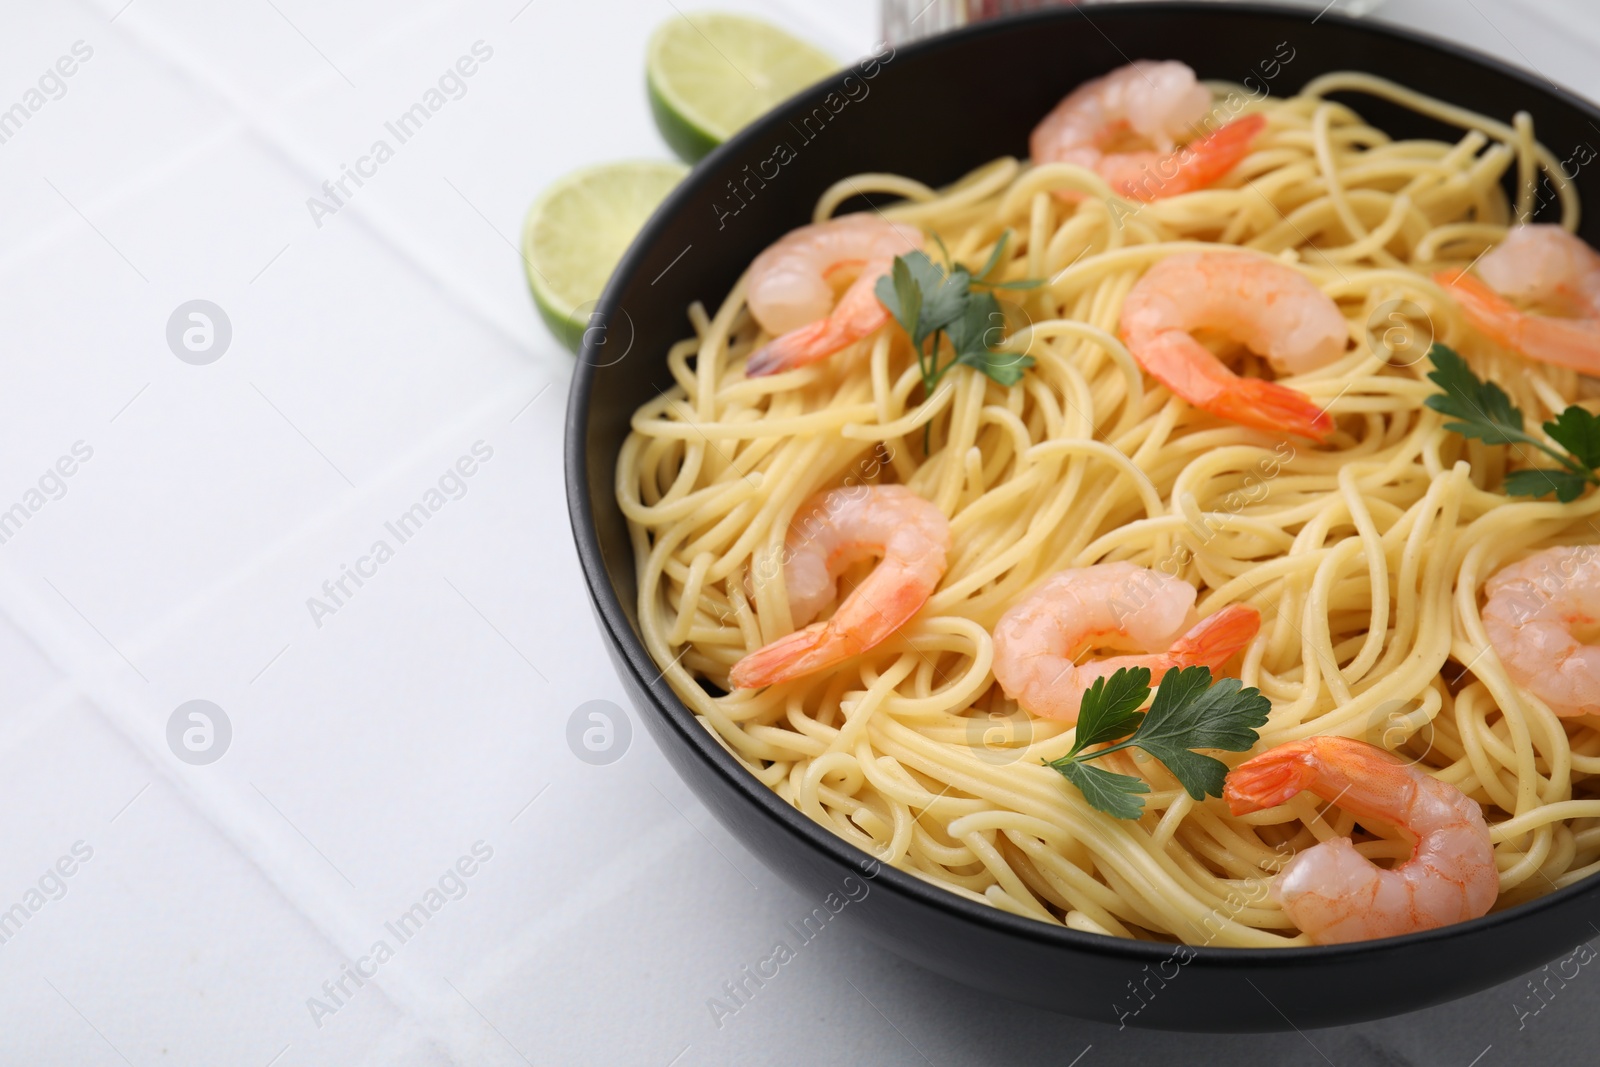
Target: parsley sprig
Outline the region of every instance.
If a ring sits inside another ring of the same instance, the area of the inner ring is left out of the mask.
[[[1524,416],[1498,384],[1480,380],[1456,351],[1437,343],[1428,352],[1435,369],[1427,376],[1445,391],[1428,397],[1425,405],[1456,421],[1446,422],[1444,428],[1468,438],[1476,438],[1488,444],[1526,445],[1535,448],[1561,463],[1561,468],[1540,468],[1510,472],[1502,485],[1507,495],[1538,498],[1553,493],[1562,504],[1577,499],[1589,485],[1600,485],[1600,417],[1574,404],[1543,425],[1544,432],[1566,451],[1558,451],[1525,430]]]
[[[1138,819],[1145,804],[1137,796],[1151,792],[1144,780],[1088,765],[1087,761],[1136,746],[1163,763],[1194,800],[1221,795],[1228,765],[1193,749],[1247,751],[1259,738],[1255,728],[1266,724],[1271,704],[1256,688],[1243,688],[1240,679],[1224,678],[1212,685],[1211,669],[1203,665],[1167,671],[1147,712],[1138,711],[1149,696],[1151,672],[1146,668],[1119,669],[1108,678],[1098,679],[1083,697],[1074,745],[1066,756],[1046,763],[1075,785],[1092,806],[1117,818]],[[1123,737],[1122,741],[1092,752],[1085,750]]]
[[[891,274],[878,280],[874,293],[905,331],[916,353],[926,398],[931,398],[944,375],[956,365],[970,366],[1008,388],[1020,380],[1025,369],[1035,364],[1033,358],[1020,353],[994,350],[990,343],[1004,334],[1004,320],[994,289],[1030,289],[1042,283],[1037,278],[1001,283],[989,279],[1001,260],[1010,237],[1009,229],[1001,236],[984,267],[975,275],[962,265],[951,263],[942,242],[938,242],[947,265],[936,264],[925,252],[917,251],[895,258]],[[952,358],[940,363],[941,338],[948,340]],[[929,426],[925,426],[925,449],[929,440]]]

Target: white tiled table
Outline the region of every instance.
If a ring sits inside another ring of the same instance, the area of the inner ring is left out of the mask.
[[[586,608],[568,535],[560,470],[562,415],[571,363],[534,317],[513,245],[526,204],[552,177],[588,161],[665,154],[642,97],[642,47],[672,2],[160,0],[9,4],[0,15],[0,113],[65,56],[91,51],[0,144],[0,340],[8,359],[0,406],[0,838],[0,935],[0,1063],[101,1065],[901,1063],[1094,1062],[1579,1063],[1579,1038],[1599,1033],[1600,981],[1587,971],[1519,1029],[1517,986],[1363,1029],[1215,1040],[1120,1032],[989,999],[830,930],[719,1028],[705,1002],[808,907],[727,836],[679,783],[637,722],[625,757],[604,767],[580,762],[566,744],[567,717],[586,700],[624,702]],[[1578,0],[1394,0],[1383,17],[1448,31],[1600,97],[1600,17]],[[306,205],[480,42],[477,64],[428,122],[332,213],[316,220]],[[859,0],[717,2],[760,11],[848,58],[874,41],[875,7]],[[224,308],[233,336],[221,359],[199,367],[176,359],[164,336],[173,309],[198,297]],[[207,766],[179,761],[166,741],[173,709],[196,698],[220,705],[233,729],[226,755]],[[385,527],[442,486],[438,509],[403,543]],[[322,590],[358,564],[368,576],[333,598]],[[362,562],[381,538],[393,558]]]

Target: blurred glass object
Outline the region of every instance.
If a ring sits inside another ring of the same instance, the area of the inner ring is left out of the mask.
[[[1080,5],[1076,0],[882,0],[882,22],[885,41],[892,45],[899,45],[988,19],[1056,6],[1100,6],[1120,0],[1098,0]],[[1386,0],[1290,0],[1275,0],[1280,6],[1320,12],[1328,11],[1361,17],[1379,8]]]

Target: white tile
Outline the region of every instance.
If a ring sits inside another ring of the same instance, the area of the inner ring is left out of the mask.
[[[0,561],[51,582],[115,642],[131,638],[322,512],[346,506],[358,486],[381,478],[419,442],[498,391],[524,398],[568,368],[552,358],[533,362],[469,310],[440,299],[430,281],[357,222],[299,241],[252,284],[282,230],[263,220],[296,212],[295,190],[249,140],[231,139],[205,159],[206,182],[147,193],[109,218],[125,247],[163,250],[143,257],[153,282],[142,283],[89,231],[58,243],[16,276],[17,307],[0,329],[9,347],[25,352],[55,345],[61,357],[31,362],[0,401],[6,460],[0,460],[1,509],[24,498],[46,469],[79,443],[93,454],[65,484],[66,496],[44,504],[6,545]],[[231,323],[232,342],[217,363],[195,367],[176,358],[167,346],[167,321],[174,307],[196,295],[220,304]],[[59,295],[83,286],[85,274],[104,280],[86,288],[85,314],[68,314]]]
[[[994,1000],[914,969],[832,926],[719,1028],[707,1002],[811,907],[734,842],[678,780],[631,711],[632,743],[616,763],[588,765],[568,745],[568,718],[588,700],[626,704],[588,609],[565,516],[561,430],[571,361],[537,323],[514,246],[527,203],[558,174],[610,158],[667,156],[644,102],[642,59],[649,32],[679,10],[652,0],[307,3],[95,0],[5,13],[0,58],[16,94],[81,37],[96,53],[0,150],[0,275],[8,289],[0,342],[12,357],[0,404],[0,511],[40,496],[0,553],[0,906],[21,898],[80,839],[95,855],[0,948],[0,1061],[26,1063],[265,1063],[408,1064],[835,1062],[978,1064],[1043,1061],[1180,1062],[1197,1048],[1229,1063],[1437,1061],[1574,1061],[1600,986],[1577,982],[1519,1030],[1515,984],[1424,1014],[1348,1030],[1233,1038],[1119,1032]],[[1441,0],[1392,0],[1383,16],[1436,27],[1592,93],[1593,15],[1570,0],[1507,0],[1465,17]],[[305,203],[481,39],[494,55],[320,227]],[[877,38],[877,5],[861,0],[732,0],[848,59]],[[223,306],[234,330],[229,352],[208,367],[181,363],[167,347],[166,322],[179,303],[199,297]],[[195,697],[221,705],[234,733],[220,761],[191,767],[167,749],[167,718]],[[382,939],[395,954],[319,1028],[305,1001]],[[383,538],[395,553],[317,622],[306,604]],[[404,544],[385,527],[433,490],[448,498]],[[461,486],[439,479],[480,440],[495,451]],[[80,440],[95,451],[59,484],[45,473]],[[420,902],[429,918],[402,942],[387,926]],[[471,877],[449,874],[479,846]]]
[[[152,35],[223,69],[240,91],[262,100],[273,100],[297,93],[354,91],[370,75],[372,46],[437,5],[437,0],[404,0],[398,3],[370,0],[332,5],[317,4],[304,0],[273,0],[269,3],[219,5],[190,0],[93,0],[94,6],[107,17],[116,13],[119,26],[132,35]]]
[[[7,31],[0,42],[0,65],[9,73],[0,92],[0,111],[21,105],[26,118],[0,125],[1,192],[7,205],[1,261],[9,260],[46,234],[84,225],[74,208],[98,224],[104,199],[136,175],[162,169],[194,140],[228,120],[225,112],[198,95],[158,59],[144,52],[93,10],[74,4],[48,4],[7,11]]]
[[[1461,5],[1445,0],[1389,0],[1374,16],[1439,36],[1533,71],[1546,79],[1594,98],[1600,94],[1600,74],[1591,62],[1595,48],[1600,45],[1600,22],[1589,5],[1563,0],[1502,0]]]
[[[134,1062],[264,1063],[288,1044],[299,1053],[283,1062],[349,1062],[400,1022],[400,1014],[380,989],[363,990],[319,1029],[304,1004],[322,980],[339,972],[340,954],[140,757],[134,755],[94,711],[81,701],[65,706],[27,742],[0,755],[0,829],[9,845],[0,862],[0,900],[34,908],[0,947],[0,974],[8,993],[0,1044],[7,1062],[59,1062],[53,1049],[74,1049],[74,1062],[118,1062],[106,1045]]]
[[[24,720],[30,716],[36,718],[49,712],[40,705],[48,704],[51,695],[61,693],[65,683],[63,673],[26,632],[11,619],[0,616],[0,662],[6,667],[0,674],[0,751],[4,748],[6,735],[24,726]]]

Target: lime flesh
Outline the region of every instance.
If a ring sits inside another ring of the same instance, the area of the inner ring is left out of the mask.
[[[549,329],[570,350],[577,353],[588,325],[588,315],[625,251],[654,210],[687,173],[687,167],[677,162],[640,161],[605,164],[566,175],[542,193],[529,210],[523,234],[522,249],[528,281],[536,307]]]
[[[739,15],[692,12],[664,22],[653,35],[647,49],[647,87],[652,111],[662,136],[681,157],[691,162],[698,160],[750,122],[800,90],[840,69],[840,63],[815,47],[764,21]]]

